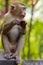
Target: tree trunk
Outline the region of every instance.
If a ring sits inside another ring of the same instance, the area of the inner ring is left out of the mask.
[[[5,3],[6,10],[6,14],[8,11],[8,0],[5,0],[6,4]]]

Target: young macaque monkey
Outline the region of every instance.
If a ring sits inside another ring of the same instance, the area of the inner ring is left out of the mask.
[[[26,16],[25,10],[26,12],[26,7],[24,3],[16,2],[14,2],[10,7],[10,8],[7,14],[5,14],[5,21],[3,25],[2,26],[2,43],[5,53],[5,58],[10,59],[15,58],[17,55],[19,58],[20,54],[20,53],[24,45],[24,42],[26,30],[26,22],[24,20],[25,14]]]

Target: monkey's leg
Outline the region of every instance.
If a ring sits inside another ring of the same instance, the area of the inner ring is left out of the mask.
[[[3,56],[7,59],[10,59],[11,55],[13,55],[10,51],[10,43],[7,37],[8,36],[2,35],[2,44],[4,49],[5,55]]]
[[[15,55],[19,57],[20,55],[21,50],[22,51],[24,44],[25,39],[25,35],[22,35],[19,39],[18,44],[17,42],[18,46],[17,49],[15,53]]]
[[[24,45],[25,35],[22,35],[19,39],[18,43],[17,41],[18,46],[16,51],[12,57],[14,58],[15,56],[17,61],[15,62],[20,63],[20,53],[23,48]]]
[[[10,43],[7,37],[8,36],[2,35],[2,43],[5,53],[5,54],[10,53],[10,46],[9,48],[10,44]]]
[[[25,35],[22,35],[19,39],[19,41],[15,44],[18,44],[16,52],[12,55],[12,58],[16,57],[17,63],[21,62],[20,61],[20,53],[23,48],[24,45]]]

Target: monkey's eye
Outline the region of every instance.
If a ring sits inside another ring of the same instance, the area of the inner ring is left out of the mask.
[[[14,10],[17,8],[13,5],[12,4],[11,9],[15,9]]]
[[[11,6],[11,9],[14,9],[14,6]]]

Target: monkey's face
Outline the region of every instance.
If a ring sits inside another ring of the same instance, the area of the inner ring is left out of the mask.
[[[20,18],[24,18],[26,14],[25,10],[26,12],[26,6],[22,3],[15,3],[11,5],[10,12],[15,16],[19,18],[20,16]]]
[[[24,18],[26,14],[25,9],[26,11],[25,7],[21,7],[23,8],[20,8],[19,15],[20,18]]]

